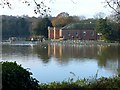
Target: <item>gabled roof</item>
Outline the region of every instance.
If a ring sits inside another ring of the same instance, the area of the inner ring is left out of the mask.
[[[89,23],[72,23],[70,24],[69,24],[63,27],[62,30],[84,30],[82,29],[87,30],[89,29],[90,31],[91,29],[94,30],[95,28],[95,24]]]

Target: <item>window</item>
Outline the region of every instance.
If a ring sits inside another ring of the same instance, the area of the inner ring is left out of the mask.
[[[78,37],[78,32],[77,33],[76,31],[75,36]]]
[[[86,36],[86,32],[84,30],[83,32],[83,36]]]
[[[94,32],[93,31],[89,34],[92,36],[94,36]]]
[[[67,35],[70,36],[70,32],[68,32]]]

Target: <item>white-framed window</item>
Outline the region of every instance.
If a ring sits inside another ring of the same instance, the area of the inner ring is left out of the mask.
[[[78,36],[78,32],[76,32],[75,34],[76,38]]]
[[[86,36],[86,31],[83,31],[83,36]]]

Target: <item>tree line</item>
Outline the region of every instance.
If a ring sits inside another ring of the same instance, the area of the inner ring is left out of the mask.
[[[103,36],[102,37],[103,40],[111,40],[115,41],[120,40],[119,33],[119,27],[118,29],[119,24],[117,22],[106,17],[107,18],[101,18],[103,17],[97,18],[92,18],[88,19],[78,16],[71,16],[67,13],[66,12],[62,12],[55,17],[50,16],[42,17],[37,17],[39,18],[34,17],[22,16],[23,17],[13,16],[7,16],[3,15],[2,18],[2,39],[8,39],[9,37],[13,37],[28,38],[34,36],[45,36],[43,37],[48,38],[48,26],[52,27],[56,27],[60,28],[73,25],[74,23],[78,23],[74,27],[78,28],[95,29],[98,33],[102,33]]]
[[[9,16],[2,16],[2,39],[8,39],[10,37],[28,37],[30,34],[30,24],[27,19],[19,17]]]

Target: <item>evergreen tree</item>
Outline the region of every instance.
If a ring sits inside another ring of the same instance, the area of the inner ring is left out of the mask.
[[[115,39],[113,38],[115,35],[114,36],[115,32],[112,28],[112,24],[111,26],[107,19],[102,19],[102,18],[98,20],[96,26],[96,30],[98,33],[102,33],[102,39],[104,40],[108,40],[106,41],[111,40]]]
[[[39,21],[37,27],[34,29],[33,34],[39,36],[37,35],[43,36],[47,38],[48,38],[48,26],[50,26],[51,28],[52,24],[51,21],[46,17],[44,18],[43,19]]]

